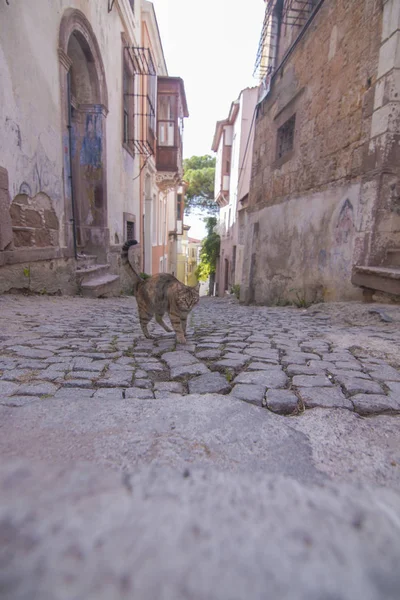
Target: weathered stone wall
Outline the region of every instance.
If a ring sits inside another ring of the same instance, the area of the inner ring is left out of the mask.
[[[9,205],[8,174],[6,170],[0,166],[0,252],[5,250],[7,248],[11,248],[13,240],[12,225],[9,209]]]
[[[71,187],[69,177],[69,138],[67,126],[67,71],[71,69],[72,106],[72,159],[78,242],[85,251],[96,249],[96,254],[102,261],[110,243],[121,243],[124,239],[124,212],[140,215],[140,161],[125,150],[122,144],[122,77],[123,45],[140,46],[141,2],[137,3],[134,14],[128,0],[122,0],[108,13],[107,2],[101,7],[86,0],[61,0],[51,5],[45,0],[38,0],[34,3],[0,3],[0,165],[7,176],[7,186],[0,175],[0,267],[9,269],[2,279],[16,275],[15,288],[20,287],[20,277],[12,265],[20,263],[23,270],[26,266],[26,250],[32,252],[29,262],[73,255]],[[14,247],[14,255],[1,256],[5,250],[10,251]],[[36,250],[49,248],[48,257]],[[69,288],[67,272],[65,288]],[[124,30],[125,42],[120,37]]]
[[[59,223],[50,198],[45,193],[39,193],[33,199],[24,194],[20,194],[15,197],[10,207],[10,212],[12,223],[14,245],[16,248],[23,247],[45,247],[50,246],[54,247],[58,246]]]
[[[383,11],[381,2],[373,0],[346,2],[342,0],[326,0],[273,78],[270,92],[260,106],[255,128],[252,177],[249,201],[242,293],[242,299],[263,302],[275,302],[299,296],[308,298],[345,299],[357,298],[360,292],[350,282],[355,250],[360,232],[366,229],[365,216],[371,209],[371,201],[363,200],[361,182],[366,170],[376,167],[367,165],[375,89],[378,79]],[[293,149],[278,157],[278,131],[294,114],[295,120]]]
[[[19,262],[15,264],[6,264],[0,268],[0,294],[7,293],[24,293],[57,295],[60,294],[73,295],[77,293],[77,288],[75,270],[75,261],[70,258],[56,258],[49,260],[37,260],[29,251],[25,251],[25,256],[20,255]],[[12,253],[5,253],[5,259],[10,258]]]

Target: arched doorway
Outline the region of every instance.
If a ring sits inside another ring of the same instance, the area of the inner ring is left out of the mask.
[[[97,42],[91,26],[84,15],[79,10],[68,9],[61,20],[59,55],[60,59],[63,132],[65,209],[66,219],[65,236],[66,245],[71,248],[75,246],[77,251],[92,254],[104,259],[109,246],[109,231],[107,225],[106,147],[106,133],[105,120],[107,113],[107,91],[102,60]]]

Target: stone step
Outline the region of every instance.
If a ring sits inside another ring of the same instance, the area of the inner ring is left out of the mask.
[[[390,267],[354,266],[351,280],[353,284],[364,288],[392,294],[400,296],[400,267]]]
[[[87,281],[83,281],[81,285],[81,291],[83,296],[93,298],[115,296],[119,295],[120,291],[120,279],[118,275],[107,274],[103,274]]]
[[[96,264],[97,262],[97,256],[95,255],[85,254],[84,252],[80,252],[77,256],[77,262],[78,268],[85,268]]]
[[[78,263],[78,267],[76,271],[76,275],[78,284],[80,285],[85,282],[92,280],[99,276],[107,274],[109,268],[109,264],[103,264],[97,265],[95,264],[83,267],[82,268]]]
[[[400,248],[392,248],[387,251],[387,257],[386,261],[388,266],[393,266],[400,267]]]

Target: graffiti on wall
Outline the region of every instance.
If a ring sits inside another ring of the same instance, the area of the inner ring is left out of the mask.
[[[353,206],[348,197],[343,204],[341,208],[336,226],[335,233],[335,239],[338,244],[346,244],[351,241],[352,234],[354,229],[354,211]]]
[[[33,197],[39,193],[43,192],[56,201],[61,200],[62,196],[61,184],[56,164],[55,162],[49,159],[39,138],[37,147],[33,156],[29,156],[23,153],[19,154],[17,161],[17,171],[20,181],[16,193],[23,194]]]
[[[86,114],[85,130],[80,155],[80,164],[87,167],[89,172],[90,170],[101,168],[102,164],[102,115],[98,114]]]
[[[103,209],[103,171],[102,156],[103,144],[102,140],[103,136],[103,117],[100,110],[86,115],[82,143],[79,158],[84,194],[82,210],[82,218],[85,225],[103,225],[104,218]]]

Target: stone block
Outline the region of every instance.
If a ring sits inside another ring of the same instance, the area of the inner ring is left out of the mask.
[[[266,390],[266,386],[262,385],[250,384],[242,384],[238,383],[240,384],[235,384],[230,394],[233,397],[244,401],[249,403],[258,405],[259,406],[263,405],[264,398]]]
[[[270,388],[282,388],[286,386],[288,382],[288,378],[281,368],[272,366],[268,370],[262,371],[243,372],[236,377],[234,381],[235,384],[241,383],[244,384],[261,385]]]
[[[25,224],[23,217],[23,211],[21,206],[17,204],[13,203],[12,203],[9,210],[9,216],[11,217],[12,225],[14,226],[18,226],[22,227],[26,225]]]
[[[297,375],[293,377],[292,382],[294,386],[299,387],[328,387],[332,386],[332,382],[330,381],[328,377],[321,375]]]
[[[43,224],[42,219],[40,213],[35,210],[31,209],[25,209],[24,214],[24,219],[25,223],[24,223],[26,227],[41,228],[43,227]]]
[[[0,166],[0,251],[12,246],[13,240],[12,222],[9,210],[10,206],[10,202],[8,188],[8,171]]]
[[[128,399],[154,399],[154,394],[152,390],[144,388],[135,387],[131,387],[125,390],[125,398]]]
[[[37,247],[42,247],[51,246],[52,242],[52,239],[49,230],[43,228],[41,229],[35,229],[34,238],[34,242]]]
[[[227,380],[221,373],[217,372],[211,372],[192,379],[188,381],[189,388],[189,392],[192,393],[202,394],[209,393],[226,393],[230,391],[231,387]]]
[[[298,390],[299,395],[306,408],[314,408],[318,407],[325,408],[345,408],[353,411],[353,405],[344,395],[339,387],[299,387]]]
[[[13,228],[13,232],[14,244],[17,247],[29,247],[33,246],[33,239],[34,229],[17,228]]]
[[[59,222],[57,218],[56,214],[54,210],[45,210],[44,213],[44,217],[45,227],[50,229],[54,229],[58,230],[59,228]]]
[[[291,390],[273,389],[267,390],[266,401],[265,401],[267,408],[273,412],[281,414],[290,414],[298,408],[298,398]]]
[[[381,394],[383,390],[379,384],[375,381],[356,377],[351,378],[338,375],[336,379],[345,389],[348,394],[352,395],[360,393],[369,394]]]
[[[178,366],[171,368],[171,379],[177,379],[182,377],[186,377],[194,375],[200,375],[205,373],[209,373],[209,369],[203,363],[197,362],[199,363]]]
[[[362,415],[378,414],[388,412],[400,412],[400,399],[390,395],[388,396],[378,394],[356,394],[351,398],[355,411]]]

